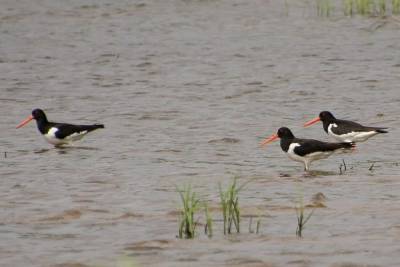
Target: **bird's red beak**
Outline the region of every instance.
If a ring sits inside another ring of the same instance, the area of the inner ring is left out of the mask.
[[[316,118],[315,118],[305,123],[304,126],[305,127],[309,126],[317,122],[321,121],[322,120],[318,117]]]
[[[273,135],[263,140],[260,145],[263,146],[277,139],[278,139],[278,135],[277,134],[273,134]]]
[[[31,121],[33,118],[34,120],[34,118],[31,114],[28,118],[23,121],[18,125],[16,127],[17,129],[25,125]]]

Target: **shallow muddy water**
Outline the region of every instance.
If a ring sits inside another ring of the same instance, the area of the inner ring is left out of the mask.
[[[101,1],[2,0],[0,12],[0,75],[1,151],[0,266],[117,266],[123,261],[133,261],[142,266],[400,266],[400,241],[399,110],[400,98],[400,22],[395,18],[347,18],[338,13],[329,19],[316,17],[313,7],[294,0],[285,7],[282,1],[255,0],[197,1]],[[338,117],[390,128],[390,132],[360,144],[354,153],[336,155],[312,164],[313,176],[304,177],[301,165],[287,159],[276,142],[262,149],[258,143],[282,126],[290,127],[298,137],[330,140],[319,124],[303,130],[302,124],[324,110],[330,110]],[[176,238],[178,197],[174,186],[189,184],[211,205],[216,228],[213,239],[207,239],[201,226],[196,240],[180,240]],[[74,123],[104,123],[106,128],[92,133],[72,148],[54,149],[39,135],[34,122],[16,131],[15,126],[30,113],[33,108],[44,108],[50,120]],[[218,181],[226,185],[236,175],[241,183],[250,181],[240,195],[243,217],[241,234],[224,238],[218,207]],[[296,238],[296,196],[302,194],[307,205],[318,192],[327,197],[308,222],[302,239]],[[250,216],[261,217],[261,234],[248,234]],[[348,170],[341,175],[338,170],[343,158]]]

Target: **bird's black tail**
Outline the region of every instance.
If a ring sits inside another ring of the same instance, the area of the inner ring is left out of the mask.
[[[357,145],[353,142],[341,142],[343,143],[338,143],[339,147],[339,148],[350,149],[354,149],[356,146]]]
[[[92,125],[97,128],[95,129],[100,128],[105,128],[104,124],[96,124]]]
[[[82,129],[80,130],[85,130],[89,132],[93,131],[100,128],[105,128],[103,124],[94,124],[92,125],[82,125],[81,127]]]
[[[379,133],[388,133],[388,131],[381,129],[376,129],[375,131]]]

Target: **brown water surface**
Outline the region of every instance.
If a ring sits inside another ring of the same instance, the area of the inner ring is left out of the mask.
[[[0,266],[116,266],[127,255],[141,266],[400,266],[400,179],[399,175],[400,77],[400,23],[394,18],[346,18],[338,10],[332,18],[317,18],[313,6],[301,1],[289,1],[289,8],[281,1],[254,0],[186,1],[121,1],[101,0],[96,1],[2,0],[0,12],[0,75],[1,151]],[[259,142],[282,126],[288,126],[300,137],[330,140],[319,124],[303,130],[302,124],[324,110],[332,110],[338,117],[391,128],[389,133],[360,144],[355,153],[336,155],[312,165],[313,175],[304,176],[301,165],[287,159],[277,142],[261,150]],[[207,239],[199,226],[199,236],[194,240],[176,240],[178,196],[174,186],[191,183],[202,198],[209,201],[215,221],[214,238]],[[33,122],[17,131],[14,127],[36,107],[44,108],[51,120],[75,123],[104,123],[107,128],[89,135],[74,147],[55,150],[41,138]],[[227,184],[234,175],[242,182],[251,181],[241,193],[242,217],[242,234],[229,237],[222,236],[218,196],[218,181]],[[304,195],[305,204],[317,207],[300,240],[295,235],[296,226],[295,201],[299,193]],[[261,218],[261,234],[248,233],[248,224],[251,216]],[[343,158],[348,170],[341,175],[338,170]]]

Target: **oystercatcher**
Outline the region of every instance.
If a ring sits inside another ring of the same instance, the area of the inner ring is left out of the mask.
[[[307,171],[309,170],[311,162],[329,157],[333,153],[338,150],[345,149],[350,149],[355,147],[354,143],[348,143],[344,142],[340,143],[334,143],[322,142],[317,140],[311,139],[300,139],[295,137],[291,131],[291,130],[286,127],[281,127],[277,133],[265,139],[260,145],[263,146],[279,138],[280,138],[280,145],[283,151],[287,154],[289,158],[295,161],[302,162],[304,165],[304,170]]]
[[[29,117],[25,120],[20,123],[16,128],[20,128],[32,120],[35,119],[37,123],[37,126],[41,134],[43,135],[47,142],[55,146],[61,146],[68,143],[79,140],[88,133],[95,130],[100,128],[104,128],[104,124],[82,125],[77,125],[62,123],[49,122],[43,110],[39,109],[34,109]]]
[[[328,111],[322,111],[318,117],[304,124],[304,128],[305,127],[309,126],[319,121],[322,121],[324,131],[337,140],[341,142],[361,142],[365,141],[371,137],[381,133],[387,133],[386,127],[372,127],[364,126],[355,122],[346,120],[341,120],[337,119]]]

